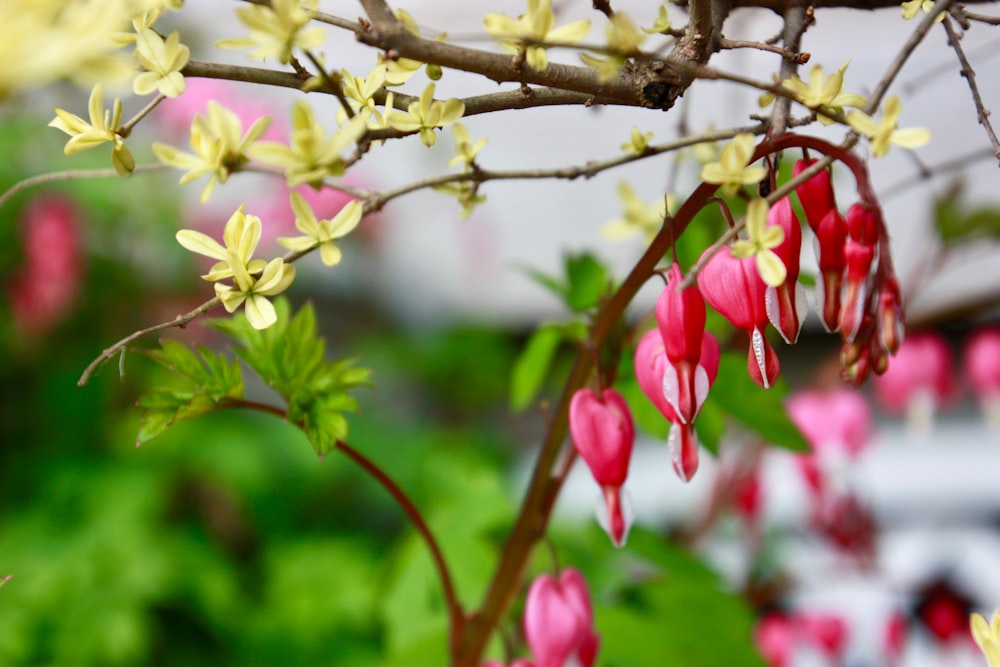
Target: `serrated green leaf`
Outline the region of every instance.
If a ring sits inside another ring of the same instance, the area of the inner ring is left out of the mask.
[[[567,304],[574,312],[583,312],[595,307],[608,290],[611,283],[610,273],[604,265],[593,255],[589,253],[584,253],[579,255],[568,255],[565,259],[565,269],[567,277],[567,289],[566,298]]]
[[[568,293],[567,286],[557,278],[544,273],[536,269],[528,267],[520,267],[526,276],[558,297],[561,301],[566,302]]]
[[[534,331],[529,338],[521,354],[514,364],[511,375],[510,406],[512,411],[520,412],[532,403],[546,378],[552,361],[563,337],[562,332],[558,326],[551,324],[544,324]]]
[[[810,447],[801,433],[787,415],[783,402],[789,391],[787,383],[781,378],[768,390],[762,389],[751,380],[747,372],[746,357],[740,354],[726,352],[721,357],[718,377],[710,391],[703,410],[711,403],[755,432],[768,443],[791,451],[802,452],[810,451]]]
[[[137,444],[141,444],[157,436],[178,421],[203,415],[216,409],[221,401],[228,398],[239,399],[243,397],[242,372],[238,362],[229,360],[207,348],[199,348],[197,352],[176,341],[163,340],[160,349],[148,351],[148,356],[161,365],[179,375],[186,382],[184,388],[157,387],[138,398],[137,404],[142,410]]]

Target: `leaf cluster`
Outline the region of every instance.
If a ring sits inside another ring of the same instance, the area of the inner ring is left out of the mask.
[[[238,358],[230,360],[224,355],[203,347],[192,350],[176,341],[162,341],[160,349],[148,353],[152,359],[184,379],[184,387],[156,387],[138,399],[143,410],[138,440],[140,444],[158,435],[178,421],[199,416],[220,408],[258,406],[245,400],[241,360],[283,399],[285,419],[300,428],[317,453],[322,457],[348,436],[348,424],[343,412],[357,412],[357,400],[347,392],[354,387],[370,384],[370,370],[356,366],[353,358],[326,360],[325,341],[318,335],[315,311],[308,303],[291,317],[288,302],[282,299],[276,302],[279,317],[276,325],[264,330],[254,329],[243,315],[213,322],[209,325],[240,345],[235,351]],[[266,408],[277,413],[279,408]]]

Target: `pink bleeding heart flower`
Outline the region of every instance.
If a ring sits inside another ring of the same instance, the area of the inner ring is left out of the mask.
[[[665,344],[658,330],[653,329],[645,333],[638,344],[634,358],[634,368],[638,384],[643,392],[671,424],[668,443],[674,469],[681,480],[686,482],[691,480],[698,468],[698,443],[692,422],[682,423],[677,413],[666,397],[664,378],[670,365],[665,353]],[[718,342],[712,334],[704,331],[701,343],[699,368],[703,369],[708,388],[717,378],[721,351]]]
[[[839,326],[842,275],[845,267],[844,248],[847,237],[846,221],[837,212],[830,171],[824,169],[796,188],[796,193],[805,213],[807,222],[814,233],[817,257],[823,282],[817,292],[817,308],[825,328],[829,331],[836,331]],[[796,177],[817,160],[798,160],[793,167],[793,173]]]
[[[973,332],[966,341],[964,351],[964,365],[966,377],[976,395],[982,411],[994,428],[1000,429],[1000,326],[981,327]]]
[[[563,667],[572,657],[583,667],[592,667],[599,647],[599,637],[593,630],[593,614],[588,590],[583,576],[574,568],[566,568],[556,579],[546,573],[538,576],[530,587],[525,604],[524,621],[525,636],[533,655],[535,667]]]
[[[783,231],[783,241],[773,249],[786,268],[786,278],[784,283],[777,287],[768,286],[765,293],[765,305],[769,321],[779,331],[786,343],[793,344],[797,341],[808,307],[804,288],[798,282],[802,237],[802,230],[788,197],[784,197],[773,203],[768,212],[768,225],[780,227]]]
[[[842,657],[847,644],[849,633],[846,621],[840,616],[830,613],[805,612],[797,614],[795,621],[798,631],[802,637],[825,654],[829,658],[837,662]]]
[[[622,396],[614,389],[605,389],[599,398],[589,387],[577,391],[571,400],[569,411],[569,426],[575,448],[587,464],[595,480],[601,488],[605,503],[607,524],[605,528],[616,546],[623,546],[631,522],[630,509],[623,501],[622,487],[626,479],[635,437],[634,423],[628,405]]]
[[[707,302],[737,328],[746,332],[750,338],[748,357],[748,373],[757,384],[766,389],[772,387],[780,372],[780,366],[776,353],[764,334],[768,321],[766,305],[766,286],[758,274],[755,258],[751,257],[740,259],[733,257],[728,246],[724,246],[704,264],[698,280],[699,289]]]
[[[888,275],[883,280],[879,288],[876,306],[877,329],[881,348],[887,353],[893,355],[897,352],[905,337],[905,330],[902,295],[898,281],[894,275]],[[880,374],[877,369],[876,374]]]
[[[702,342],[705,331],[706,312],[704,300],[695,284],[678,291],[682,278],[679,267],[675,262],[668,272],[666,285],[656,304],[656,314],[657,324],[669,365],[664,370],[663,392],[681,423],[689,423],[694,420],[707,395],[709,384],[704,367],[700,365]]]
[[[852,342],[858,337],[864,319],[869,313],[872,297],[872,278],[878,268],[879,256],[878,231],[880,218],[877,210],[856,202],[847,212],[847,222],[848,238],[844,247],[845,268],[844,279],[844,290],[839,321],[841,336],[845,342]]]
[[[957,389],[951,349],[942,335],[933,331],[924,331],[910,336],[904,341],[884,374],[874,379],[875,394],[881,406],[888,412],[894,414],[906,414],[911,426],[919,431],[928,429],[934,412],[956,397]]]
[[[787,400],[786,407],[789,417],[800,430],[815,452],[819,453],[833,449],[844,453],[850,457],[856,457],[871,441],[871,413],[867,402],[856,390],[840,387],[829,391],[807,390],[798,391]]]
[[[753,636],[757,649],[770,667],[785,667],[791,664],[791,660],[795,644],[795,629],[792,622],[784,615],[777,613],[772,613],[765,616],[758,621],[754,629]]]

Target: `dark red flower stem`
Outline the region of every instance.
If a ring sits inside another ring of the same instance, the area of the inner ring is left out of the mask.
[[[457,597],[454,581],[440,546],[423,516],[414,503],[392,478],[375,463],[344,441],[337,440],[334,447],[346,456],[361,468],[386,491],[390,494],[421,536],[427,546],[441,581],[442,590],[449,613],[450,625],[450,641],[454,651],[466,620],[464,611]],[[259,402],[240,399],[230,399],[219,405],[224,408],[243,408],[256,410],[277,416],[287,421],[287,411],[279,407]]]

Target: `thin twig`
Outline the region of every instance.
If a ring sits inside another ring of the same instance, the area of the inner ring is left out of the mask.
[[[101,354],[88,365],[77,382],[78,386],[86,385],[94,371],[102,364],[114,356],[132,342],[152,333],[175,327],[183,328],[215,306],[220,303],[220,299],[216,297],[203,303],[189,312],[179,315],[171,320],[159,323],[132,333],[104,350]]]
[[[12,186],[0,196],[0,207],[21,191],[35,186],[54,182],[114,177],[118,178],[122,176],[113,168],[103,168],[101,169],[90,169],[70,170],[46,173],[25,178]],[[168,165],[157,163],[136,166],[132,173],[142,173],[165,169]]]
[[[970,20],[979,22],[990,25],[1000,25],[1000,17],[991,16],[970,12],[963,8],[962,12],[965,17]]]
[[[955,30],[950,17],[945,16],[942,24],[948,36],[948,41],[955,53],[961,65],[960,73],[966,79],[976,108],[978,121],[983,127],[993,147],[995,156],[1000,160],[1000,142],[989,120],[990,112],[985,106],[976,81],[976,74],[965,53],[960,43],[960,37]]]
[[[921,167],[916,176],[911,176],[880,189],[881,199],[887,200],[903,192],[912,187],[916,187],[929,179],[939,176],[952,174],[957,170],[967,167],[973,162],[989,158],[994,156],[994,151],[989,148],[983,147],[930,166]]]
[[[135,125],[139,122],[159,104],[164,100],[167,99],[165,95],[161,94],[152,100],[131,119],[117,129],[116,133],[123,137],[128,137]]]
[[[355,114],[354,108],[350,105],[343,91],[339,73],[337,76],[337,80],[330,74],[316,56],[309,50],[303,50],[306,56],[319,72],[321,77],[326,83],[329,90],[338,100],[348,118],[353,118]]]
[[[797,53],[800,48],[802,36],[811,24],[812,15],[807,7],[796,4],[790,6],[784,15],[784,27],[782,35],[783,50],[790,53]],[[776,97],[771,117],[771,130],[776,136],[784,133],[787,128],[787,123],[790,112],[792,99],[786,96]],[[801,62],[795,59],[784,58],[782,61],[779,73],[779,81],[783,82],[796,73]]]

